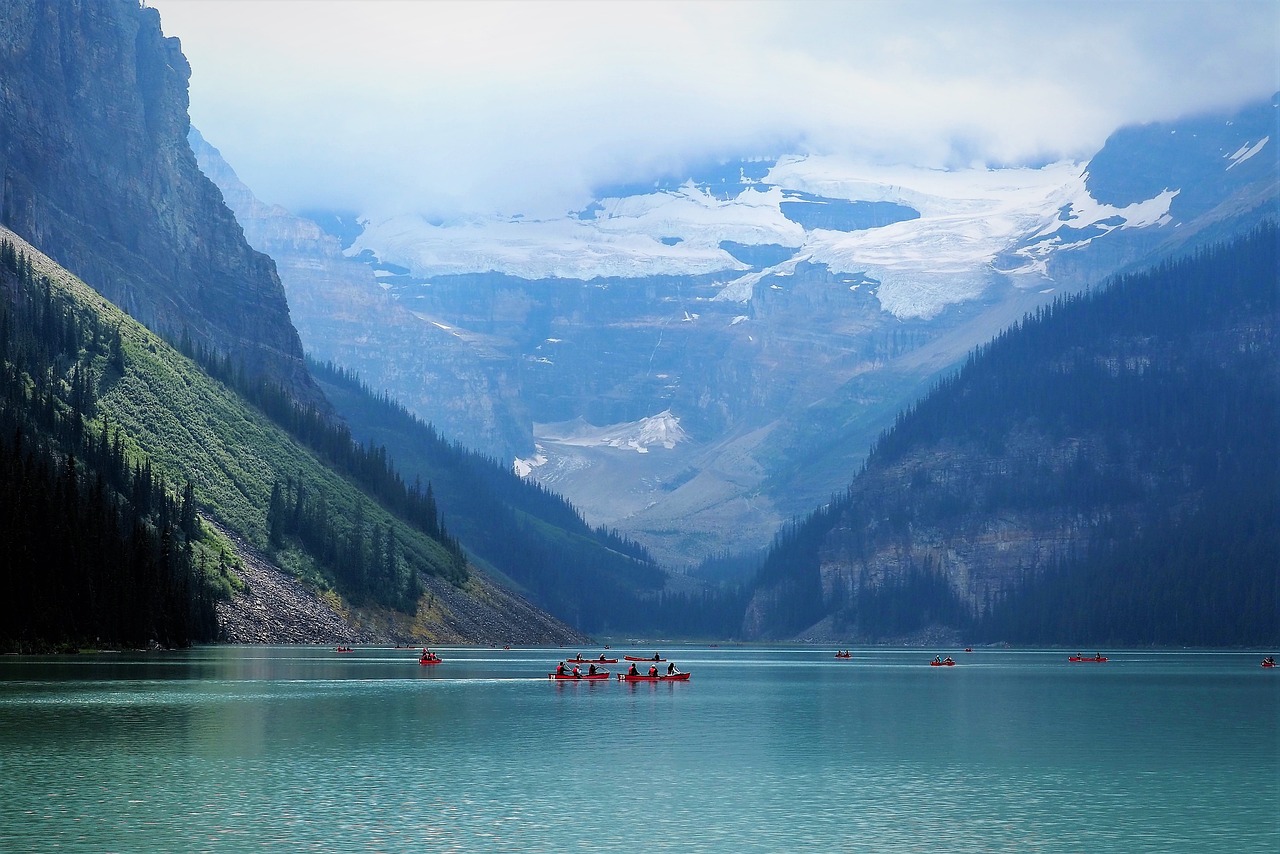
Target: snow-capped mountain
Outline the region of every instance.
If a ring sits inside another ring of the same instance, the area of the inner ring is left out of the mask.
[[[1120,269],[1276,215],[1279,134],[1274,100],[1222,115],[1122,129],[1088,162],[1059,162],[1036,168],[937,170],[864,164],[834,157],[790,156],[725,163],[640,186],[607,188],[581,209],[550,220],[507,216],[444,222],[366,214],[346,255],[374,265],[387,298],[430,325],[483,342],[487,369],[503,372],[497,386],[518,397],[531,416],[529,445],[487,448],[571,498],[593,523],[605,523],[639,539],[672,563],[695,561],[710,550],[766,544],[780,521],[808,510],[845,486],[874,436],[939,374],[1009,323],[1061,293],[1087,286]],[[417,412],[452,436],[449,410],[424,407]],[[409,401],[424,399],[408,375],[390,392]],[[648,439],[657,427],[670,443]]]
[[[976,298],[1000,275],[1020,286],[1039,286],[1046,280],[1048,259],[1057,252],[1078,250],[1114,230],[1171,224],[1171,203],[1181,190],[1164,186],[1145,197],[1116,206],[1092,197],[1085,163],[1062,162],[1035,169],[974,169],[955,171],[876,167],[831,157],[785,157],[777,160],[759,182],[748,178],[744,167],[736,185],[711,185],[691,179],[677,187],[623,197],[600,198],[585,210],[552,220],[505,218],[434,224],[414,215],[368,220],[348,254],[366,253],[407,268],[419,277],[492,272],[530,280],[717,275],[718,299],[748,302],[759,284],[770,276],[788,276],[801,263],[825,265],[832,273],[858,275],[877,285],[877,297],[887,311],[899,317],[931,317],[951,304]],[[1262,149],[1269,138],[1244,142],[1226,168],[1235,167]],[[743,260],[762,249],[778,255],[777,263],[762,266]]]

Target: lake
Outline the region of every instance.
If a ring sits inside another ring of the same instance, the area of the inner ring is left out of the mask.
[[[1111,852],[1269,852],[1280,851],[1280,669],[1260,668],[1261,652],[1106,651],[1107,663],[1067,663],[1068,651],[952,650],[957,667],[928,667],[934,650],[855,649],[852,660],[837,660],[826,647],[659,647],[693,676],[688,683],[551,682],[545,677],[559,659],[578,650],[441,648],[444,664],[420,668],[413,650],[361,647],[347,654],[311,647],[205,647],[179,652],[0,658],[0,852],[298,851]]]

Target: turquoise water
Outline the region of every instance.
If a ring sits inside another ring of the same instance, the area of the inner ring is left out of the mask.
[[[1276,852],[1280,847],[1280,671],[1259,668],[1261,653],[1113,652],[1106,664],[1067,664],[1065,652],[987,651],[956,653],[956,668],[928,668],[933,651],[857,649],[849,662],[812,648],[664,648],[693,679],[681,684],[555,683],[544,678],[559,657],[574,651],[443,649],[444,665],[419,668],[412,650],[359,649],[350,654],[299,647],[208,647],[179,653],[0,659],[0,851],[403,851]]]

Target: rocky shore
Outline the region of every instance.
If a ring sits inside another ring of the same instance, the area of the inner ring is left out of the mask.
[[[246,590],[217,605],[222,642],[237,644],[429,644],[538,645],[582,644],[586,637],[473,569],[465,592],[436,577],[423,578],[427,593],[416,615],[402,614],[381,609],[350,608],[304,584],[276,567],[255,547],[224,529],[220,529],[234,544],[242,564],[239,571]]]

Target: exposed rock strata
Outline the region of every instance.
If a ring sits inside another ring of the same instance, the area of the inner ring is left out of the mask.
[[[200,172],[187,140],[189,67],[176,38],[164,38],[158,13],[131,0],[5,0],[0,13],[0,220],[148,326],[174,336],[186,330],[195,341],[243,363],[250,376],[266,376],[288,387],[299,399],[323,406],[323,398],[304,367],[301,345],[271,259],[251,249],[217,188]]]

